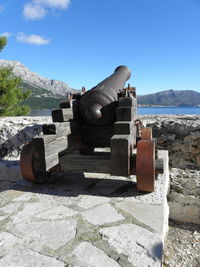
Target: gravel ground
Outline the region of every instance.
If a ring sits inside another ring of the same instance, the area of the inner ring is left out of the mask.
[[[187,223],[183,223],[170,220],[169,223],[169,230],[167,238],[165,242],[164,255],[164,260],[163,267],[200,267],[200,225],[196,224]]]

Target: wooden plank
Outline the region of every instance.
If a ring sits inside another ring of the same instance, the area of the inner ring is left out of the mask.
[[[117,107],[116,110],[116,117],[117,119],[115,120],[120,121],[133,121],[135,120],[136,112],[136,108],[134,107]]]
[[[104,152],[95,152],[94,155],[81,155],[78,153],[73,153],[62,156],[59,160],[60,164],[61,171],[65,171],[66,172],[70,171],[81,172],[102,173],[109,173],[110,171],[110,153]]]
[[[83,124],[85,125],[82,125],[81,130],[82,141],[84,145],[87,145],[91,147],[110,147],[110,140],[113,135],[114,131],[114,129],[113,125],[109,126],[92,126],[87,124]]]
[[[134,123],[134,121],[130,122],[124,121],[119,121],[114,124],[114,134],[117,135],[130,135],[130,144],[132,145],[133,149],[136,144],[136,127]]]
[[[67,100],[62,102],[61,102],[59,106],[60,106],[61,109],[66,108],[72,108],[72,104],[74,100]]]
[[[47,171],[58,164],[59,163],[58,154],[68,148],[68,140],[67,136],[64,136],[58,137],[55,135],[43,135],[45,136],[40,136],[35,138],[34,137],[32,141],[33,157],[33,169],[37,171]]]
[[[81,114],[80,113],[79,104],[79,100],[77,99],[73,100],[71,101],[73,101],[72,104],[73,118],[75,120],[82,120]]]
[[[54,122],[56,123],[47,124],[43,124],[42,127],[42,131],[44,135],[52,135],[56,134],[58,136],[63,135],[67,135],[71,133],[71,131],[70,122],[64,122],[58,123],[60,122]]]
[[[32,143],[32,147],[33,159],[32,157],[33,170],[38,171],[46,171],[45,155],[44,140],[42,138],[38,137],[34,138],[33,137]]]
[[[134,121],[130,122],[131,121],[117,121],[116,123],[115,121],[114,128],[114,134],[118,135],[119,134],[123,134],[128,135],[126,134],[131,134],[131,133],[133,130],[134,125]]]
[[[121,107],[137,107],[137,103],[136,98],[132,97],[120,97],[118,100],[118,106]]]
[[[47,156],[55,153],[58,153],[64,150],[68,147],[68,140],[66,136],[61,136],[59,137],[58,137],[54,140],[49,141],[48,139],[43,139],[45,140],[44,145],[45,143],[45,152]]]
[[[131,144],[131,135],[114,135],[111,139],[111,160],[110,165],[111,163],[111,175],[118,176],[122,176],[129,177],[130,173],[130,164]]]
[[[68,109],[60,109],[52,110],[52,118],[53,122],[66,122],[72,119],[73,119],[73,113],[71,108],[66,108]]]

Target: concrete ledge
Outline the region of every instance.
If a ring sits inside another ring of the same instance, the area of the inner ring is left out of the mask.
[[[159,151],[158,156],[165,160],[164,174],[158,176],[155,192],[147,194],[136,192],[135,177],[131,177],[132,181],[123,177],[116,177],[103,174],[71,174],[63,173],[53,177],[54,182],[43,185],[35,185],[22,180],[17,163],[0,162],[0,171],[2,183],[0,197],[0,225],[1,229],[0,238],[2,242],[0,249],[0,266],[16,266],[16,262],[20,262],[20,266],[37,266],[41,261],[44,266],[103,266],[107,267],[118,266],[127,267],[136,266],[140,267],[153,266],[161,266],[163,244],[168,226],[168,207],[166,198],[169,186],[168,157],[168,151]],[[3,185],[7,181],[6,187]]]

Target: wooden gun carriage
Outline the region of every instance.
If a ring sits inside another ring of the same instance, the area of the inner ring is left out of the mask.
[[[140,191],[152,192],[154,189],[155,178],[157,173],[162,171],[162,161],[156,158],[156,143],[152,136],[151,128],[141,128],[141,123],[136,116],[137,102],[135,88],[129,86],[124,88],[126,82],[131,76],[130,70],[125,66],[118,66],[112,75],[107,78],[90,90],[74,96],[74,99],[69,98],[60,104],[60,109],[52,110],[52,119],[53,123],[42,125],[42,134],[32,139],[31,143],[24,145],[21,154],[20,161],[20,165],[22,176],[27,180],[32,182],[41,183],[47,182],[52,172],[69,171],[107,173],[114,176],[122,176],[129,177],[136,174],[137,184],[137,189]],[[110,148],[109,152],[99,148]]]

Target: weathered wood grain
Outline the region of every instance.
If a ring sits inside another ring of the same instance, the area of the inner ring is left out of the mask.
[[[60,103],[60,105],[59,105],[62,110],[64,107],[64,109],[68,108],[72,108],[72,104],[74,100],[70,99],[72,100],[66,100]]]
[[[120,97],[118,100],[118,106],[121,107],[137,107],[137,103],[136,98],[132,97]]]
[[[111,175],[129,177],[130,173],[130,165],[131,145],[131,135],[114,135],[111,139]]]
[[[72,119],[73,119],[73,115],[72,108],[68,108],[64,109],[60,109],[52,110],[52,118],[53,122],[66,122]]]
[[[94,154],[92,155],[81,155],[78,153],[73,153],[65,155],[61,157],[60,158],[60,163],[61,171],[66,171],[64,172],[72,171],[81,172],[102,173],[110,173],[110,153],[104,152],[94,152]]]
[[[49,135],[56,134],[57,136],[66,135],[67,135],[71,133],[71,126],[70,122],[64,122],[58,123],[60,122],[54,122],[56,123],[47,124],[43,124],[42,127],[42,131],[44,135]]]
[[[33,161],[33,169],[36,171],[47,171],[58,164],[59,162],[58,154],[68,148],[68,140],[67,136],[64,136],[58,137],[55,135],[43,135],[45,136],[40,136],[33,139],[32,141]]]
[[[82,125],[81,130],[82,141],[84,145],[87,145],[91,147],[110,147],[110,140],[113,135],[114,131],[114,129],[113,125],[109,126],[93,126],[86,124],[84,125]]]
[[[134,121],[130,122],[132,121],[116,121],[118,122],[114,123],[114,134],[118,135],[119,134],[123,134],[128,135],[126,134],[131,134],[132,130],[133,132],[134,125]]]
[[[133,121],[135,120],[136,112],[136,108],[134,107],[117,107],[116,110],[116,117],[117,119],[115,120],[120,121]]]

